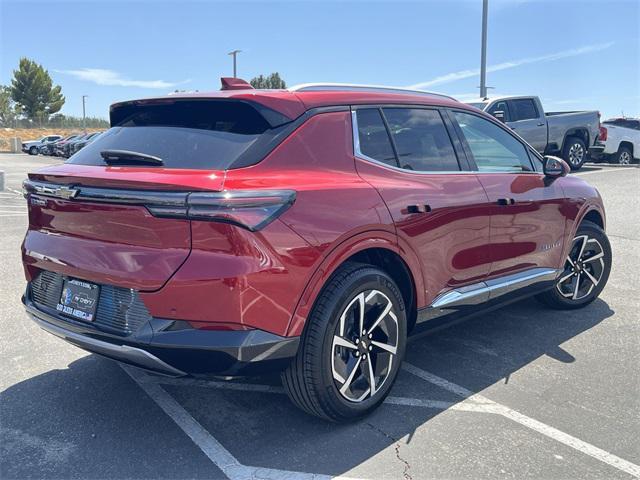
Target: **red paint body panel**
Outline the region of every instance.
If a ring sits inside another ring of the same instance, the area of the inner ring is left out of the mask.
[[[426,289],[425,298],[428,303],[444,289],[482,281],[490,271],[490,221],[491,207],[488,203],[487,196],[475,174],[425,174],[401,171],[358,159],[357,166],[359,174],[377,189],[387,205],[397,228],[397,235],[405,241],[420,260]],[[406,208],[411,205],[429,205],[431,212],[410,214]],[[418,304],[418,308],[426,306]]]
[[[478,177],[488,196],[491,204],[491,230],[492,260],[491,278],[537,267],[559,268],[564,258],[562,254],[564,245],[566,219],[564,213],[568,203],[558,182],[547,179],[542,174],[528,173],[519,174],[509,173],[482,173]],[[498,200],[507,198],[515,200],[515,205],[498,205]]]
[[[111,188],[129,188],[153,190],[180,190],[184,191],[197,190],[211,190],[218,191],[222,189],[225,172],[221,171],[185,169],[169,169],[154,167],[134,167],[94,166],[71,164],[63,164],[43,168],[34,173],[29,174],[29,178],[46,181],[54,183],[106,187]]]
[[[46,206],[29,205],[29,228],[23,243],[23,261],[26,267],[45,269],[99,283],[113,284],[139,290],[158,290],[188,257],[190,249],[189,224],[188,220],[170,220],[153,217],[144,207],[80,203],[54,199],[46,199]]]
[[[142,299],[152,315],[161,318],[186,320],[199,329],[209,324],[223,323],[236,324],[260,329],[284,336],[309,271],[318,258],[319,253],[277,219],[257,234],[232,225],[208,222],[192,222],[193,249],[189,258],[162,290],[154,293],[143,293]]]

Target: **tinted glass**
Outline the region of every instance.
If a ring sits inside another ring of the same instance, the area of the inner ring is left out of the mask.
[[[532,171],[532,166],[525,148],[517,139],[500,127],[481,117],[461,112],[453,112],[471,151],[479,171],[494,172],[511,172]]]
[[[418,171],[456,171],[460,170],[452,144],[442,119],[438,111],[426,109],[385,108],[383,111],[395,143],[401,168]]]
[[[238,157],[255,143],[269,128],[268,122],[251,106],[243,102],[221,101],[176,100],[151,104],[132,104],[121,107],[112,115],[115,125],[69,159],[68,163],[91,165],[104,165],[100,152],[104,150],[127,150],[146,154],[162,158],[165,168],[208,169],[227,169]]]
[[[609,119],[602,122],[603,124],[607,124],[619,126],[626,128],[636,129],[640,129],[640,121],[631,119],[618,118],[616,119]]]
[[[531,99],[517,99],[511,101],[511,112],[513,116],[512,121],[517,121],[522,120],[533,119],[538,118],[538,113],[534,101]]]
[[[397,166],[397,164],[387,131],[378,109],[359,109],[356,113],[357,117],[358,131],[358,135],[361,153],[371,158],[393,166]]]

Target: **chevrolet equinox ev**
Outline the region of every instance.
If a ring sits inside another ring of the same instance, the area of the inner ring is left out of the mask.
[[[605,233],[605,214],[598,190],[569,173],[567,164],[557,157],[543,157],[506,126],[485,113],[443,95],[381,87],[309,84],[285,90],[254,90],[241,79],[222,79],[222,90],[211,93],[187,93],[116,103],[110,107],[110,129],[63,163],[30,173],[23,186],[30,218],[22,249],[27,286],[23,301],[29,315],[41,328],[83,349],[161,374],[175,376],[246,376],[277,369],[290,399],[305,412],[333,421],[345,421],[365,415],[382,403],[395,381],[405,351],[408,334],[533,295],[549,308],[572,309],[588,306],[603,290],[611,268],[611,249]]]

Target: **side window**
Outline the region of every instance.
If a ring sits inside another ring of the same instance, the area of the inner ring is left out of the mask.
[[[356,110],[359,146],[360,152],[368,157],[392,166],[397,166],[395,155],[392,148],[388,133],[378,109],[360,109]]]
[[[438,110],[401,108],[384,108],[383,111],[396,147],[400,167],[404,169],[426,172],[433,171],[459,171],[460,169],[451,141],[441,116]]]
[[[454,115],[460,127],[473,156],[479,171],[486,172],[512,172],[533,171],[532,165],[524,145],[514,137],[502,128],[485,119],[475,115],[455,111]]]
[[[511,121],[509,109],[506,101],[498,101],[489,108],[487,112],[488,113],[492,115],[497,111],[502,111],[504,114],[504,121],[507,122]]]
[[[535,103],[532,99],[515,99],[510,101],[511,110],[513,117],[511,121],[518,121],[522,120],[535,119],[539,117],[538,112]]]

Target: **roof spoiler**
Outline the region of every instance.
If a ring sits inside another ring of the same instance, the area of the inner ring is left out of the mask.
[[[239,78],[229,77],[221,77],[221,90],[235,90],[254,89],[249,83],[244,80]]]

